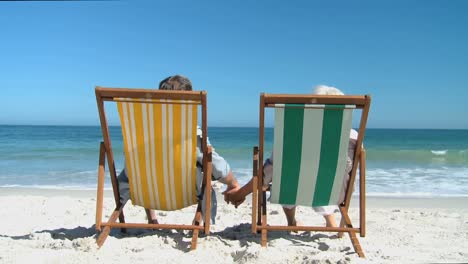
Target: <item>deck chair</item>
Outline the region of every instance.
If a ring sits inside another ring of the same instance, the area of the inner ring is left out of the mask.
[[[261,246],[267,246],[267,232],[280,230],[299,231],[321,231],[338,232],[340,238],[344,232],[349,234],[353,247],[360,257],[365,257],[355,233],[365,236],[365,151],[362,145],[371,99],[369,95],[359,96],[291,95],[269,94],[260,94],[260,105],[259,148],[254,146],[253,170],[252,233],[261,232]],[[265,108],[275,108],[273,178],[271,188],[271,203],[277,203],[287,205],[301,205],[311,207],[329,205],[337,205],[342,216],[340,226],[335,228],[319,226],[276,226],[267,224],[266,188],[262,187],[263,183],[263,164],[264,152],[264,120]],[[347,186],[343,181],[345,172],[352,117],[352,112],[356,109],[361,109],[361,116],[353,166]],[[357,171],[359,164],[359,195],[360,227],[354,227],[348,214],[349,206]],[[344,201],[338,201],[344,187],[346,192]]]
[[[207,97],[206,92],[149,90],[145,89],[123,89],[96,87],[96,96],[103,137],[103,141],[100,145],[96,215],[96,229],[100,234],[97,240],[98,247],[103,245],[112,228],[119,228],[125,232],[127,228],[172,229],[193,230],[191,249],[196,249],[198,235],[200,230],[208,235],[210,226],[211,191],[204,192],[206,186],[211,186],[211,178],[205,175],[211,175],[211,149],[207,144]],[[197,204],[193,222],[186,224],[162,224],[126,223],[123,211],[125,204],[120,202],[119,183],[117,179],[111,142],[104,105],[107,101],[116,103],[121,123],[124,147],[126,172],[129,179],[130,199],[134,205],[138,205],[148,209],[165,210],[165,211],[176,210]],[[197,119],[198,106],[201,106],[202,116],[202,131],[203,135],[202,144],[204,177],[201,189],[201,194],[197,196],[196,187],[196,171]],[[116,207],[106,222],[102,220],[105,166],[106,158],[108,166]],[[206,213],[202,217],[202,198],[204,193]]]

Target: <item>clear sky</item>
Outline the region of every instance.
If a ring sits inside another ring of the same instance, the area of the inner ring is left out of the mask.
[[[315,85],[322,84],[336,86],[348,94],[371,94],[373,98],[368,127],[381,128],[468,128],[468,0],[434,1],[216,1],[175,1],[149,1],[0,2],[0,124],[93,125],[99,124],[94,91],[95,86],[155,88],[161,79],[174,74],[183,74],[191,79],[195,89],[208,90],[209,126],[258,126],[259,92],[278,93],[310,93]],[[115,115],[111,114],[110,123],[116,123]]]

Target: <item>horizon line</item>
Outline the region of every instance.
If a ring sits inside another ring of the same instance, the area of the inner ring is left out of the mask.
[[[381,129],[408,130],[468,130],[468,128],[416,128],[394,127],[366,127],[366,129]],[[41,127],[39,126],[46,127],[100,127],[100,125],[68,125],[64,124],[60,125],[53,124],[49,125],[29,124],[0,124],[0,126],[34,126]],[[260,128],[257,126],[220,126],[216,125],[214,126],[209,126],[207,127],[216,128]],[[109,127],[120,127],[120,125],[109,125]],[[272,126],[265,126],[265,128],[275,128]]]

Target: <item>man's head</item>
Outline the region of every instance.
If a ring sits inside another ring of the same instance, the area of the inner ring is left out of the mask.
[[[175,75],[166,78],[159,83],[159,89],[162,90],[176,90],[191,91],[192,89],[192,85],[191,81],[187,78],[183,76],[179,75]]]
[[[334,87],[323,85],[320,85],[316,86],[313,92],[313,94],[320,95],[344,95],[344,93],[338,89]]]

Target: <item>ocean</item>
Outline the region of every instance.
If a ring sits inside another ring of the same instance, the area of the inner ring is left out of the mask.
[[[374,196],[423,197],[460,196],[468,196],[468,130],[402,129],[367,129],[364,144],[367,151],[367,195]],[[99,149],[99,143],[102,139],[101,129],[97,126],[24,126],[0,125],[0,187],[15,187],[95,190],[97,183],[97,172]],[[246,183],[252,176],[252,147],[258,144],[258,128],[222,127],[209,127],[208,132],[210,140],[216,151],[229,162],[235,175],[241,183]],[[123,169],[124,159],[120,127],[110,127],[117,171]],[[267,128],[265,138],[265,155],[268,156],[271,151],[273,138],[273,128]],[[110,179],[106,177],[106,188],[111,190]]]

